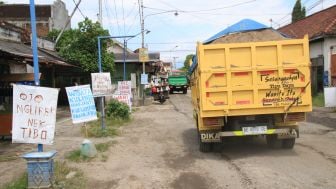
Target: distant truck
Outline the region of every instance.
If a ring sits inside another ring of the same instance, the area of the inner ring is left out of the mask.
[[[211,152],[213,144],[234,136],[243,137],[260,135],[265,136],[267,143],[271,148],[280,144],[284,148],[292,149],[299,134],[298,122],[305,120],[305,112],[312,111],[311,87],[310,78],[310,66],[308,36],[303,39],[293,39],[274,41],[258,42],[211,44],[197,44],[197,54],[192,65],[190,83],[192,94],[192,102],[194,110],[194,117],[198,131],[200,152]]]
[[[187,94],[187,90],[189,86],[188,79],[188,77],[183,73],[175,73],[171,75],[169,75],[168,80],[170,90],[170,94],[173,94],[174,91],[181,91],[184,93],[182,94]]]

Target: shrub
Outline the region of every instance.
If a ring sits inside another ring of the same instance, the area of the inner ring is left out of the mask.
[[[130,117],[130,110],[127,104],[120,102],[114,99],[113,99],[107,104],[106,111],[107,117],[115,119],[119,119],[128,120]]]

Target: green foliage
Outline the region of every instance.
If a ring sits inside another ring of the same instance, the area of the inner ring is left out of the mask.
[[[2,1],[0,1],[0,5],[6,4]]]
[[[95,121],[91,122],[89,122],[87,126],[82,128],[81,131],[85,136],[86,137],[94,137],[98,138],[103,137],[110,137],[118,135],[118,131],[119,127],[130,121],[130,118],[129,120],[125,120],[108,118],[109,119],[105,119],[105,124],[106,128],[103,130],[101,127],[101,120],[99,119]]]
[[[302,7],[301,4],[301,0],[297,0],[294,6],[292,13],[292,23],[293,23],[301,19],[305,18],[306,14],[306,12],[305,7]]]
[[[324,99],[324,93],[318,93],[317,95],[313,96],[313,99],[312,100],[313,106],[320,107],[324,107],[325,104]]]
[[[185,61],[184,62],[184,66],[179,70],[186,72],[189,70],[190,66],[190,62],[192,58],[194,55],[195,54],[189,54],[188,56],[187,54]]]
[[[67,154],[66,155],[66,159],[67,159],[74,162],[86,162],[93,158],[91,158],[84,156],[81,155],[81,151],[79,150],[74,150],[72,151]]]
[[[128,105],[124,103],[118,101],[114,99],[112,99],[107,105],[107,110],[106,112],[108,117],[113,119],[117,119],[128,120],[130,119],[130,110]]]
[[[6,189],[26,189],[27,187],[28,182],[27,173],[22,174],[18,179],[17,179],[10,183],[9,183],[3,187],[1,188]]]
[[[77,29],[71,29],[64,32],[61,37],[56,46],[56,50],[60,53],[61,56],[71,63],[80,66],[84,71],[91,72],[96,72],[98,69],[98,49],[97,45],[98,41],[97,36],[109,36],[108,30],[103,29],[98,22],[94,23],[87,18],[85,20],[79,23]],[[101,40],[102,64],[102,70],[112,72],[114,69],[114,56],[110,53],[106,53],[108,39],[104,39],[106,40]],[[50,40],[55,40],[57,37],[60,31],[54,30],[48,34],[47,38]]]

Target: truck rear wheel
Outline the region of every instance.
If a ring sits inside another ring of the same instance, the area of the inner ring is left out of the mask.
[[[187,89],[183,89],[183,94],[187,94]]]
[[[277,136],[275,135],[266,135],[266,139],[267,145],[269,148],[275,148],[278,141]]]
[[[213,143],[208,143],[202,142],[200,141],[199,145],[199,149],[200,151],[205,153],[213,151],[212,150]]]
[[[290,138],[292,139],[283,139],[282,142],[282,148],[287,149],[292,149],[294,147],[295,143],[295,138]]]

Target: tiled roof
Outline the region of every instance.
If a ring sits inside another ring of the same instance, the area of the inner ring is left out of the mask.
[[[126,59],[125,62],[131,62],[135,63],[136,62],[140,62],[139,59],[139,54],[137,53],[127,53],[125,59]],[[149,58],[149,62],[155,62],[160,60],[160,53],[153,52],[149,52],[151,53],[148,53]],[[115,58],[115,63],[122,63],[123,61],[123,53],[116,53],[114,54]]]
[[[0,53],[5,53],[11,55],[11,56],[20,57],[26,60],[32,60],[33,56],[31,47],[22,43],[17,42],[13,41],[5,40],[0,39]],[[44,64],[48,64],[50,63],[56,65],[62,66],[66,66],[75,67],[72,65],[67,63],[57,55],[53,52],[52,52],[45,50],[38,50],[38,54],[39,62]]]
[[[311,40],[321,37],[331,35],[336,35],[336,5],[331,7],[311,15],[305,18],[291,24],[282,27],[278,29],[281,32],[294,38],[303,38],[307,33]]]

